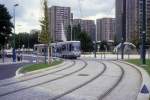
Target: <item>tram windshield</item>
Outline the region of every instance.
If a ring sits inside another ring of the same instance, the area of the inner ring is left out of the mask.
[[[71,49],[76,51],[80,50],[80,43],[75,43],[71,44]]]

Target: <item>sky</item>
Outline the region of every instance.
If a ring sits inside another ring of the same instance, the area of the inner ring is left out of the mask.
[[[73,13],[74,17],[74,18],[78,18],[95,20],[99,18],[108,17],[115,17],[115,0],[48,0],[48,7],[55,6],[60,6],[71,7],[71,12]],[[23,32],[30,32],[30,30],[35,29],[41,30],[40,25],[39,19],[40,20],[42,16],[42,13],[41,0],[0,0],[0,4],[4,4],[8,9],[9,13],[13,16],[13,9],[14,9],[13,5],[17,3],[20,6],[15,7],[16,17],[16,33]]]

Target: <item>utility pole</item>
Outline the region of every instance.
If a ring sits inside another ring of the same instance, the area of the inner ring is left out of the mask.
[[[72,41],[72,37],[73,27],[73,22],[72,13],[70,13],[70,22],[71,34],[70,40]]]
[[[96,59],[96,39],[94,42],[94,56]]]
[[[16,62],[16,55],[15,42],[15,9],[18,5],[19,7],[19,4],[16,4],[12,7],[14,7],[13,16],[14,14],[14,35],[13,39],[14,37],[13,44],[13,52],[12,50],[13,54],[13,62]]]
[[[126,40],[126,0],[123,0],[123,6],[122,19],[122,33],[121,46],[121,59],[124,59],[124,43]]]
[[[146,54],[145,44],[146,36],[146,0],[141,0],[143,1],[142,4],[143,2],[142,9],[143,13],[142,14],[142,26],[141,39],[142,39],[141,41],[142,43],[142,47],[141,45],[142,49],[141,47],[141,52],[142,64],[146,64],[146,56],[145,58]]]
[[[94,50],[95,48],[94,52],[94,56],[96,59],[97,55],[96,57],[97,45],[97,27],[96,25],[96,30],[94,40],[95,38],[95,41]]]

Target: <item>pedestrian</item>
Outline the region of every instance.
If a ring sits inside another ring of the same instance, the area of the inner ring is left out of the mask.
[[[17,57],[17,61],[20,61],[21,55],[20,57],[20,53],[18,53]]]
[[[23,58],[21,53],[20,55],[20,59],[22,63],[22,58]]]

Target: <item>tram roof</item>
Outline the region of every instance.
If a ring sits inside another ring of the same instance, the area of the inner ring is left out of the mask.
[[[73,43],[80,43],[80,41],[67,41],[63,42],[59,42],[51,43],[51,45],[60,44]]]
[[[49,45],[61,44],[74,43],[80,43],[80,41],[67,41],[63,42],[58,42],[52,43]],[[49,46],[46,44],[35,44],[34,47],[38,47],[43,46],[41,47],[45,46]]]

